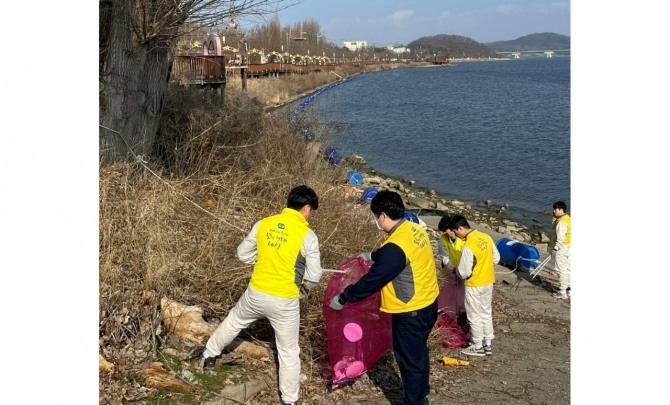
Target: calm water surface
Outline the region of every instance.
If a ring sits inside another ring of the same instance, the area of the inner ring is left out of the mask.
[[[565,200],[570,210],[570,57],[524,59],[507,61],[458,63],[449,67],[412,68],[361,74],[354,79],[323,92],[305,109],[306,119],[322,123],[323,133],[342,156],[357,154],[365,158],[369,166],[383,173],[417,181],[415,187],[433,189],[446,198],[463,200],[474,207],[479,202],[490,198],[497,206],[506,203],[511,207],[510,218],[530,225],[538,222],[546,226],[551,222],[550,216],[541,214],[557,200]]]

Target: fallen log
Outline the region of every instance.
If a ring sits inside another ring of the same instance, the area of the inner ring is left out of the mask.
[[[266,347],[254,344],[250,342],[241,340],[236,338],[229,346],[232,351],[236,353],[242,354],[249,357],[260,360],[270,360],[270,351]]]
[[[162,320],[167,332],[174,334],[189,341],[204,345],[212,334],[216,329],[217,325],[213,325],[207,322],[202,318],[203,310],[196,306],[188,306],[168,299],[164,297],[161,300]],[[229,350],[260,360],[266,360],[270,359],[270,351],[265,347],[245,341],[236,338],[229,346]]]
[[[193,391],[193,387],[179,379],[163,368],[163,364],[159,362],[152,362],[149,367],[139,372],[138,375],[143,378],[147,385],[154,388],[162,388],[174,392],[189,392]]]
[[[172,301],[164,297],[161,299],[162,319],[167,331],[193,342],[200,344],[205,344],[216,328],[216,325],[211,325],[202,318],[203,310],[196,306],[189,306]]]

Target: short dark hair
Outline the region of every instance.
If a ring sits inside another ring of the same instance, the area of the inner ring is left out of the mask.
[[[567,210],[567,206],[565,202],[563,201],[558,201],[553,204],[553,208],[556,209],[558,208],[559,209],[563,210],[564,212]]]
[[[305,185],[301,185],[295,187],[289,192],[287,202],[287,207],[293,209],[298,210],[302,209],[305,205],[310,205],[312,210],[317,210],[319,203],[317,195],[313,189]]]
[[[371,210],[378,218],[383,211],[391,220],[397,220],[404,217],[405,207],[401,196],[396,192],[388,190],[381,190],[372,199],[370,205]]]
[[[438,226],[438,230],[442,232],[446,231],[448,228],[448,224],[450,221],[452,217],[453,216],[447,213],[448,214],[443,215],[439,222]]]
[[[447,225],[448,229],[453,230],[451,231],[458,229],[459,227],[463,227],[469,229],[471,228],[468,222],[464,216],[458,214],[451,216],[451,219]]]

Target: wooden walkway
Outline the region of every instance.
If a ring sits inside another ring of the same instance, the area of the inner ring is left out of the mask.
[[[339,63],[323,64],[311,64],[305,65],[281,63],[250,64],[245,66],[231,66],[225,64],[225,56],[175,56],[173,64],[170,79],[184,85],[194,85],[218,87],[225,86],[226,77],[241,76],[248,78],[280,76],[288,74],[304,74],[321,71],[328,71],[340,66],[385,65],[399,63],[388,61],[348,61]]]

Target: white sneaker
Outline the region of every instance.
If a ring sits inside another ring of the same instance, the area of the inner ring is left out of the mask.
[[[472,344],[459,352],[466,355],[482,357],[485,356],[485,352],[483,347],[477,347],[473,344]]]
[[[486,355],[491,355],[492,353],[492,346],[490,345],[483,345],[483,349]]]

